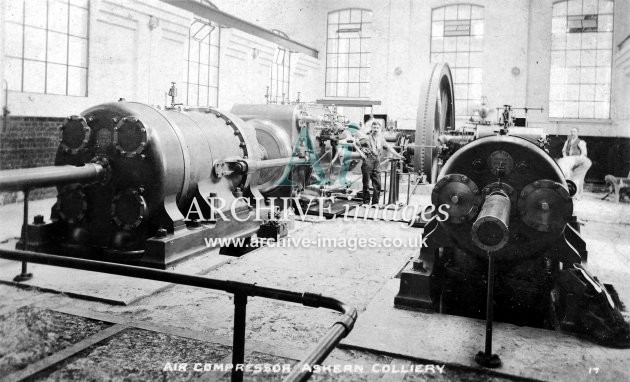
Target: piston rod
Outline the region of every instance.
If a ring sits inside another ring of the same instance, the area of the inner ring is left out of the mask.
[[[59,166],[50,166],[33,168],[15,169],[0,171],[0,191],[19,191],[28,189],[55,186],[76,183],[88,183],[105,180],[108,174],[107,167],[99,163],[89,163],[82,166],[73,166],[69,165]]]

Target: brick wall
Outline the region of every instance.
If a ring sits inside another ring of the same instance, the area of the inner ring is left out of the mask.
[[[59,141],[59,126],[63,123],[64,118],[10,116],[5,126],[3,121],[0,131],[0,170],[45,166],[54,165],[54,160]],[[57,194],[55,188],[44,188],[30,191],[30,200],[53,197]],[[21,192],[1,192],[0,197],[0,205],[20,201],[24,198]]]

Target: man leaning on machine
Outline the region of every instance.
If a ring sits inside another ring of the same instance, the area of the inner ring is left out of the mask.
[[[385,140],[381,132],[381,127],[380,122],[374,121],[371,125],[370,129],[367,134],[362,134],[359,138],[359,143],[362,151],[365,156],[362,166],[362,196],[364,205],[368,205],[378,207],[381,189],[380,174],[381,149],[385,149],[392,154],[394,159],[403,159],[403,156],[397,153],[393,147]],[[370,204],[369,184],[371,180],[373,191]]]

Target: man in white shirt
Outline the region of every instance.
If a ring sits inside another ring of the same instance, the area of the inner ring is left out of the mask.
[[[562,152],[563,157],[556,161],[562,170],[566,178],[574,181],[577,187],[577,191],[575,197],[577,200],[581,199],[583,191],[585,176],[592,164],[592,162],[587,156],[587,149],[586,142],[578,137],[578,128],[572,128],[570,137],[569,135],[563,147]]]
[[[378,206],[381,189],[380,172],[381,149],[385,149],[391,153],[394,159],[403,159],[403,156],[397,153],[393,147],[386,142],[380,131],[381,127],[380,122],[376,121],[371,125],[369,133],[360,135],[359,140],[362,152],[365,156],[362,166],[363,200],[363,204],[370,204],[369,183],[372,182],[373,192],[371,199],[371,205]]]

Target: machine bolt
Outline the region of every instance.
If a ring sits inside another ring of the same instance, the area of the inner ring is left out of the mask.
[[[39,225],[44,224],[44,216],[42,215],[36,215],[34,218],[33,224]]]
[[[88,122],[93,122],[95,118],[93,116],[89,116],[91,117],[88,117]]]
[[[548,211],[550,209],[549,205],[546,201],[542,201],[540,206],[543,211]]]
[[[490,188],[488,187],[484,187],[483,191],[481,191],[485,194],[490,192]]]
[[[146,159],[146,155],[145,154],[141,154],[140,157],[141,160],[145,160]]]
[[[462,183],[466,183],[468,182],[468,178],[465,176],[461,176],[461,181]]]
[[[533,183],[534,187],[539,188],[541,185],[542,184],[538,181],[536,181]]]
[[[235,137],[236,136],[240,135],[240,131],[236,130],[234,132]]]
[[[141,195],[144,194],[145,190],[144,186],[140,186],[139,188],[138,186],[138,190],[137,193]]]
[[[226,125],[228,125],[232,124],[232,121],[228,119],[226,120],[225,121]]]
[[[516,166],[516,167],[519,171],[523,171],[527,170],[528,166],[527,162],[523,161],[520,161]]]
[[[457,204],[459,202],[459,198],[457,194],[453,194],[455,195],[452,195],[450,199],[451,199],[452,203]]]
[[[478,159],[473,160],[472,164],[474,168],[479,169],[483,166],[483,161],[481,159],[477,158]]]

